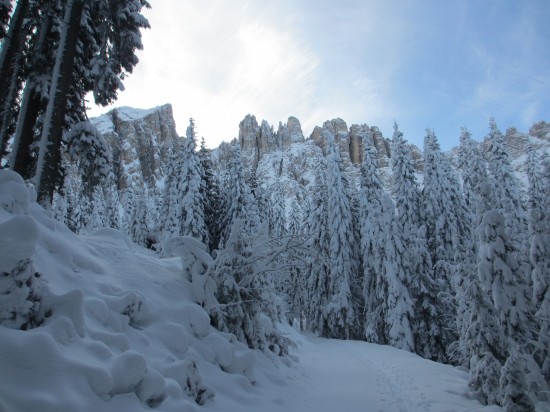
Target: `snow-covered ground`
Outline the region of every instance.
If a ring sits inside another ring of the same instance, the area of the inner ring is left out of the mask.
[[[292,353],[299,360],[291,374],[291,378],[277,390],[275,386],[263,396],[258,399],[258,410],[265,411],[358,411],[388,412],[419,411],[501,411],[498,407],[484,407],[472,398],[467,386],[467,373],[452,367],[425,360],[413,354],[390,347],[354,341],[342,341],[326,339],[300,334],[296,331],[289,331],[291,338],[297,343],[297,347]]]
[[[21,178],[0,170],[0,285],[0,412],[65,411],[140,411],[144,410],[233,412],[250,411],[348,411],[495,411],[497,407],[483,407],[469,395],[466,372],[419,358],[415,355],[394,348],[359,342],[329,340],[301,334],[289,326],[281,325],[283,333],[292,340],[291,355],[285,358],[250,350],[230,336],[211,328],[206,312],[192,300],[190,283],[183,274],[180,258],[161,259],[152,252],[135,245],[123,233],[106,228],[93,235],[76,236],[32,201]],[[10,310],[28,314],[30,309],[19,301],[26,286],[42,297],[35,315],[41,325],[25,331],[6,327]],[[16,278],[10,274],[17,268],[17,261],[31,259]],[[35,270],[42,275],[31,282],[18,281]]]

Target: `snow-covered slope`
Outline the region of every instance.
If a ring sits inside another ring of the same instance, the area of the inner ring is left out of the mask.
[[[239,403],[256,380],[254,364],[257,358],[265,364],[281,365],[288,360],[249,350],[232,335],[221,333],[211,327],[208,314],[191,299],[192,290],[179,258],[161,259],[151,252],[132,243],[127,236],[116,230],[104,229],[91,236],[76,236],[36,204],[19,176],[9,171],[0,171],[0,346],[0,412],[61,411],[140,411],[155,407],[164,411],[193,411],[200,404],[212,404],[211,408],[222,410],[225,403]]]
[[[291,346],[291,356],[283,358],[246,348],[231,335],[218,332],[209,325],[208,314],[192,300],[194,290],[183,270],[180,258],[161,259],[150,251],[135,245],[123,233],[105,228],[92,235],[76,236],[36,204],[19,176],[9,171],[0,171],[0,369],[0,412],[63,411],[139,411],[154,408],[160,411],[317,411],[473,411],[483,409],[468,393],[466,372],[451,367],[434,363],[397,349],[359,342],[334,341],[306,336],[287,326],[282,329],[296,344]],[[482,410],[500,410],[493,407]]]

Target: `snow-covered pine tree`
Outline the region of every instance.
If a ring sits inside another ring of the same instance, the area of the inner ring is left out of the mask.
[[[74,163],[69,163],[64,167],[65,173],[64,182],[62,192],[67,204],[66,209],[66,213],[63,217],[63,221],[72,232],[79,233],[81,228],[82,218],[82,210],[84,205],[80,198],[81,188],[82,183],[78,172],[77,167]]]
[[[93,80],[93,92],[96,103],[104,106],[115,101],[119,90],[125,90],[122,82],[128,73],[132,73],[133,69],[139,60],[135,54],[136,50],[143,50],[143,45],[141,39],[141,30],[150,27],[148,20],[141,14],[142,8],[151,8],[147,0],[118,0],[116,6],[100,1],[94,0],[96,14],[91,15],[93,22],[98,24],[100,20],[103,24],[99,26],[100,38],[99,49],[90,63]]]
[[[463,195],[467,216],[466,230],[463,243],[459,249],[462,253],[462,259],[456,259],[454,276],[456,291],[456,308],[457,314],[456,319],[458,338],[450,347],[449,351],[454,362],[469,367],[470,359],[473,355],[471,344],[473,338],[470,335],[472,326],[471,322],[476,319],[477,307],[484,302],[478,303],[480,290],[479,279],[477,275],[477,238],[476,229],[481,222],[485,208],[481,192],[481,185],[486,183],[488,179],[486,163],[482,156],[477,143],[473,141],[470,134],[466,129],[462,128],[458,153],[459,167],[462,179]]]
[[[487,222],[495,231],[498,226],[499,234],[488,234],[486,240],[480,239],[482,244],[486,242],[490,244],[500,236],[504,241],[502,245],[497,241],[499,246],[494,251],[484,250],[494,256],[503,260],[510,269],[498,268],[493,269],[503,277],[498,281],[507,291],[508,302],[493,291],[493,302],[500,314],[500,321],[506,323],[505,330],[506,335],[521,345],[531,340],[533,306],[531,304],[531,292],[529,287],[531,268],[528,259],[528,230],[526,209],[521,197],[520,184],[513,170],[509,156],[505,149],[503,136],[492,118],[490,124],[490,132],[487,138],[487,146],[488,167],[492,177],[492,200],[485,198]],[[511,311],[512,318],[501,311]],[[513,303],[514,308],[507,307],[507,303]],[[487,291],[492,289],[487,287]]]
[[[286,198],[283,191],[283,187],[281,183],[277,182],[271,191],[271,195],[269,200],[268,217],[269,235],[273,238],[280,238],[286,233],[286,204],[285,200]]]
[[[143,6],[149,6],[145,0],[127,0],[118,2],[114,8],[98,1],[86,0],[68,0],[65,4],[63,21],[55,54],[56,58],[51,71],[51,83],[41,136],[37,168],[38,200],[45,205],[50,205],[60,161],[61,138],[63,130],[80,120],[85,120],[84,98],[87,92],[95,88],[95,98],[98,103],[105,104],[115,99],[117,91],[122,85],[121,78],[131,71],[138,61],[134,51],[142,47],[140,30],[149,26],[147,21],[140,13]],[[102,90],[102,96],[96,90]],[[100,65],[106,61],[108,65]]]
[[[12,8],[12,4],[11,0],[0,0],[0,40],[4,38],[6,34],[9,20]]]
[[[505,338],[500,326],[497,313],[487,293],[481,288],[479,278],[475,275],[464,287],[464,299],[467,304],[467,309],[463,315],[465,319],[462,323],[463,327],[461,331],[459,343],[463,362],[469,369],[469,385],[483,402],[491,404],[499,403],[499,380],[501,366],[506,357],[506,347]]]
[[[480,151],[479,144],[472,139],[470,133],[463,127],[460,138],[459,155],[459,168],[461,172],[463,187],[463,195],[466,205],[472,214],[473,224],[474,228],[478,226],[481,221],[483,213],[483,204],[480,193],[480,184],[487,182],[488,177],[487,168],[487,164]]]
[[[486,211],[483,216],[482,221],[477,229],[479,239],[478,256],[478,273],[483,291],[490,295],[492,303],[496,310],[500,326],[511,347],[522,346],[532,340],[531,331],[530,306],[525,296],[524,287],[520,266],[514,256],[514,248],[512,242],[508,237],[504,218],[497,208],[493,194],[494,186],[492,182],[488,182],[481,187],[484,198]]]
[[[159,217],[160,244],[156,248],[162,250],[163,244],[171,238],[179,235],[180,226],[178,220],[180,204],[178,196],[178,175],[181,165],[181,157],[182,149],[180,141],[175,141],[170,149],[169,157],[168,168],[164,181],[164,185]]]
[[[307,297],[305,310],[306,318],[306,329],[321,336],[329,336],[329,332],[323,312],[328,303],[329,256],[328,219],[328,212],[327,187],[324,173],[326,166],[323,157],[322,161],[315,170],[315,179],[311,196],[307,203],[307,207],[304,214],[304,227],[303,231],[306,246],[311,252],[307,258],[304,270],[304,277],[307,281]]]
[[[235,143],[232,147],[232,154],[230,161],[227,185],[227,190],[222,201],[221,214],[219,218],[221,227],[219,249],[223,248],[229,236],[233,222],[238,218],[243,218],[248,214],[253,214],[256,219],[250,220],[250,224],[254,225],[259,224],[259,214],[255,200],[245,180],[240,149]]]
[[[103,189],[105,201],[105,210],[107,217],[108,223],[108,227],[116,229],[121,229],[123,225],[122,207],[116,185],[113,173],[110,171],[107,177],[103,186]]]
[[[218,286],[216,297],[221,306],[210,311],[214,324],[222,330],[227,329],[252,348],[265,348],[268,341],[271,349],[278,351],[284,350],[277,329],[271,329],[267,338],[261,320],[262,312],[274,320],[277,312],[272,283],[262,264],[262,257],[265,252],[261,247],[266,243],[262,236],[267,232],[261,221],[256,201],[244,179],[239,147],[235,145],[232,149],[227,186],[227,193],[222,208],[224,214],[221,218],[223,230],[220,242],[221,247],[218,251],[213,271],[213,275]]]
[[[39,240],[42,235],[39,227],[34,219],[28,216],[30,203],[26,185],[21,176],[12,171],[6,170],[0,170],[0,192],[2,192],[2,200],[0,204],[0,210],[3,215],[3,221],[0,225],[0,326],[15,329],[26,330],[40,325],[45,315],[41,300],[42,289],[43,285],[40,279],[40,274],[36,273],[33,262],[33,257],[37,249]]]
[[[10,167],[27,179],[34,175],[36,164],[36,151],[34,143],[38,140],[43,121],[43,115],[47,107],[48,91],[50,87],[52,70],[55,62],[56,48],[59,42],[59,35],[62,30],[64,1],[58,0],[46,0],[39,2],[34,1],[35,5],[28,18],[34,28],[31,32],[28,40],[29,46],[25,74],[24,88],[21,94],[21,98],[12,145],[13,149],[10,161]],[[75,116],[66,116],[79,121],[84,120],[79,104],[75,109],[80,114]],[[95,41],[88,39],[83,42],[89,45],[94,45]],[[73,82],[72,88],[76,87],[77,82]]]
[[[449,324],[450,314],[449,303],[440,297],[440,287],[433,277],[433,266],[431,256],[427,248],[426,227],[421,226],[416,237],[416,248],[415,265],[417,271],[416,275],[411,276],[411,283],[409,287],[409,291],[414,300],[414,318],[410,320],[415,342],[415,352],[424,358],[443,363],[448,362],[447,351],[448,345],[452,342]]]
[[[31,253],[29,257],[20,259],[12,265],[4,261],[0,263],[0,325],[7,328],[26,330],[39,326],[42,322],[43,313],[40,312],[41,300],[41,286],[40,274],[35,271]],[[19,217],[6,222],[0,225],[0,234],[5,234],[4,229],[15,230],[21,230],[22,226],[16,227],[23,221],[24,217]],[[21,249],[27,246],[18,239],[20,243],[17,244],[14,242],[6,247],[9,252],[10,247]],[[38,229],[36,228],[36,236],[38,239]],[[31,236],[31,234],[25,234],[25,236]],[[2,253],[6,253],[5,249]],[[9,228],[10,225],[14,227]]]
[[[103,191],[101,187],[95,186],[91,194],[88,195],[86,190],[80,193],[80,199],[85,199],[85,204],[81,209],[81,213],[80,215],[81,221],[80,223],[81,227],[80,231],[86,233],[93,233],[98,229],[109,227],[108,216],[106,212],[106,204]],[[85,189],[83,185],[81,189]]]
[[[414,302],[410,295],[406,282],[408,278],[406,272],[408,265],[405,260],[410,257],[405,251],[405,244],[401,236],[403,232],[395,212],[395,206],[389,196],[384,195],[382,201],[384,213],[384,241],[385,245],[383,259],[384,275],[384,282],[379,285],[383,289],[378,292],[384,305],[381,309],[384,319],[384,342],[394,347],[410,351],[415,351],[413,331],[411,325],[414,315],[413,307]]]
[[[288,280],[285,295],[288,296],[288,304],[289,320],[295,319],[299,320],[301,329],[304,329],[305,310],[307,302],[307,280],[305,276],[306,273],[303,266],[303,261],[293,254],[285,253],[284,260],[287,261],[282,263],[286,266],[281,270],[288,273]],[[301,239],[303,238],[302,229],[303,216],[302,209],[296,198],[291,199],[289,226],[287,230],[286,239],[282,239],[282,244],[288,244],[293,239],[301,244]]]
[[[436,137],[433,131],[428,129],[424,141],[424,167],[423,202],[427,232],[428,247],[434,266],[434,276],[438,283],[441,291],[450,296],[454,293],[453,270],[456,251],[462,247],[467,230],[465,226],[465,208],[459,187],[456,187],[451,183],[457,181],[449,176],[450,166],[441,151]],[[457,260],[463,260],[460,255]]]
[[[214,264],[213,270],[217,285],[216,297],[220,307],[209,308],[213,325],[219,330],[235,334],[238,340],[245,343],[251,348],[262,349],[266,347],[265,337],[263,333],[260,317],[261,311],[261,296],[254,286],[255,273],[252,263],[253,252],[251,238],[246,229],[247,225],[244,219],[236,218],[231,225],[225,248],[219,252]]]
[[[61,33],[52,74],[52,79],[42,133],[37,168],[37,182],[38,202],[45,206],[51,203],[59,167],[62,133],[65,122],[66,107],[68,99],[79,36],[80,24],[86,0],[68,0],[65,9],[64,21],[65,25]]]
[[[360,219],[361,247],[363,267],[363,292],[365,303],[365,335],[368,342],[383,342],[384,318],[381,314],[381,310],[385,302],[381,301],[385,298],[385,282],[383,262],[384,248],[383,238],[384,232],[383,221],[384,211],[382,205],[382,200],[384,189],[378,174],[376,153],[372,139],[372,132],[367,128],[362,138],[363,150],[363,160],[361,165],[360,188]]]
[[[527,170],[529,185],[529,223],[530,245],[530,258],[532,266],[531,278],[533,286],[533,300],[536,312],[535,317],[537,325],[537,346],[534,355],[540,366],[546,380],[550,385],[550,279],[548,275],[550,271],[550,212],[548,208],[550,204],[550,163],[547,158],[541,171],[538,157],[535,151],[531,148],[529,153]]]
[[[392,176],[392,194],[395,204],[398,220],[403,230],[402,236],[405,241],[413,240],[417,233],[422,221],[420,191],[418,185],[412,160],[409,146],[399,129],[397,123],[395,123],[391,146],[392,154],[391,158]]]
[[[206,148],[204,138],[202,138],[199,152],[198,153],[202,173],[202,180],[201,189],[203,193],[203,202],[204,220],[208,231],[209,245],[209,250],[214,251],[218,246],[220,234],[220,229],[218,221],[218,216],[220,209],[220,194],[218,180],[213,170],[212,164],[211,151]]]
[[[9,137],[13,131],[18,109],[17,102],[23,81],[22,73],[24,69],[26,53],[28,48],[27,37],[31,28],[26,23],[35,2],[31,0],[23,0],[17,2],[10,19],[11,2],[3,2],[0,8],[0,17],[3,19],[0,24],[0,32],[5,34],[5,25],[9,19],[9,27],[6,36],[2,36],[2,46],[0,50],[0,162],[2,163],[6,156]]]
[[[89,197],[97,186],[105,182],[108,178],[111,172],[112,155],[110,147],[104,138],[90,122],[86,121],[78,124],[73,127],[70,132],[65,134],[64,139],[66,143],[68,156],[76,165],[82,180],[82,188],[83,194]]]
[[[328,337],[343,339],[350,339],[354,337],[357,325],[357,314],[353,302],[351,290],[352,277],[358,275],[352,271],[354,233],[352,223],[351,208],[342,177],[342,170],[340,154],[335,142],[334,137],[328,130],[323,132],[327,142],[327,187],[329,256],[328,301],[327,306],[324,308]]]
[[[209,244],[208,231],[204,219],[204,199],[201,187],[203,174],[199,158],[196,150],[195,121],[191,118],[186,133],[182,156],[182,161],[177,182],[178,187],[177,191],[181,206],[180,213],[180,234],[184,236],[190,236],[195,238],[205,244]]]
[[[286,222],[286,198],[283,192],[283,187],[281,183],[277,182],[270,191],[270,196],[268,200],[266,213],[268,233],[271,243],[278,246],[284,242],[287,235]],[[273,276],[273,280],[275,289],[283,299],[288,300],[289,285],[288,254],[282,251],[275,259],[277,261],[273,263],[279,267]]]
[[[135,194],[132,198],[133,203],[132,212],[128,223],[130,232],[129,233],[133,241],[138,245],[146,247],[148,239],[147,211],[146,200],[144,194],[133,193]]]
[[[356,318],[356,324],[352,332],[353,339],[363,339],[365,335],[363,317],[365,310],[365,301],[363,291],[363,281],[364,277],[362,261],[361,242],[360,213],[359,196],[356,184],[355,179],[349,179],[344,172],[343,180],[345,192],[349,200],[351,225],[350,242],[351,269],[350,276],[350,288],[352,299],[352,306],[354,310]]]
[[[422,225],[421,202],[420,192],[416,178],[409,147],[395,122],[392,140],[392,155],[391,160],[393,197],[395,201],[396,217],[386,232],[385,265],[388,288],[388,295],[392,300],[388,303],[387,324],[389,331],[389,343],[394,346],[409,350],[414,351],[411,321],[414,317],[414,296],[409,288],[413,283],[412,276],[419,276],[418,272],[427,268],[418,265],[423,261],[417,259],[418,254],[416,249],[421,241],[418,237],[419,229]],[[430,276],[429,272],[420,276]]]
[[[528,389],[525,382],[525,378],[523,360],[520,354],[513,351],[504,364],[501,371],[500,382],[501,392],[503,397],[502,402],[502,406],[506,412],[535,412],[535,406],[529,395]]]
[[[441,151],[436,137],[432,130],[428,129],[424,141],[424,185],[422,194],[427,232],[427,245],[433,265],[433,278],[437,283],[437,288],[428,294],[425,298],[432,299],[432,307],[438,309],[431,319],[434,323],[433,328],[441,333],[437,339],[440,343],[437,358],[442,362],[446,358],[444,352],[449,345],[456,340],[457,335],[449,326],[456,318],[456,308],[455,299],[458,288],[470,269],[463,264],[471,244],[470,214],[464,201],[458,181],[451,169],[450,163]],[[427,279],[425,285],[431,284],[429,271],[427,276],[419,278]],[[414,297],[426,288],[420,287],[419,292],[410,290]],[[414,336],[424,336],[422,332]],[[420,243],[418,248],[423,249]],[[424,266],[426,271],[428,267]]]

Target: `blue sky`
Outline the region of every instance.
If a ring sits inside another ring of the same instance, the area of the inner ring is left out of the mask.
[[[293,115],[300,119],[305,136],[325,120],[340,117],[349,124],[364,123],[378,126],[387,137],[391,137],[393,122],[397,121],[406,138],[421,147],[426,127],[433,128],[444,150],[457,145],[461,126],[466,126],[479,141],[487,134],[489,117],[494,116],[501,130],[514,126],[525,132],[534,121],[550,119],[550,0],[362,0],[270,0],[150,0],[153,8],[144,12],[153,27],[143,35],[145,49],[134,72],[125,82],[126,91],[120,93],[116,106],[146,108],[172,102],[178,132],[184,135],[189,117],[195,118],[198,133],[212,148],[237,136],[239,123],[248,112],[275,125]],[[90,116],[105,112],[106,108],[92,108]]]

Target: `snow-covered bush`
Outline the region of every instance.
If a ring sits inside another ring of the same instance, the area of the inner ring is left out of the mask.
[[[16,329],[28,329],[37,326],[42,322],[40,312],[41,288],[40,275],[36,272],[32,260],[40,234],[38,227],[33,219],[25,214],[29,209],[30,196],[23,180],[17,173],[0,169],[0,212],[7,212],[9,217],[7,221],[0,223],[0,325]]]
[[[83,182],[85,195],[91,196],[96,185],[102,182],[109,176],[112,155],[110,148],[106,141],[94,126],[90,122],[86,121],[77,124],[64,136],[64,140],[67,145],[67,151],[72,161],[76,163]]]

